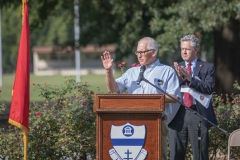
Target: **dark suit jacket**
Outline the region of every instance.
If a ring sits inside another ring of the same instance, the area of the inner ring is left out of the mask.
[[[214,65],[200,60],[198,58],[196,65],[195,72],[194,70],[194,75],[189,86],[189,87],[194,89],[199,92],[205,94],[212,94],[214,88],[215,78],[215,69]],[[202,104],[197,101],[196,102],[197,112],[202,116],[207,119],[214,124],[217,125],[217,121],[215,113],[211,101],[207,109]],[[202,123],[208,128],[212,126],[213,125],[207,122],[208,121],[203,120]],[[170,120],[172,120],[176,114],[170,114],[172,115],[168,116],[169,120],[169,124],[171,122]],[[180,85],[184,84],[184,79],[181,77],[179,77],[179,79]],[[173,107],[174,111],[172,112],[174,113],[178,111],[179,107]],[[185,66],[185,62],[183,61],[178,64],[180,66]],[[196,79],[195,76],[196,76],[201,80]]]

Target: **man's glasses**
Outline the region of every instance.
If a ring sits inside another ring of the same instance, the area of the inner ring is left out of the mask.
[[[141,51],[135,51],[135,53],[137,56],[140,55],[142,56],[145,55],[146,52],[153,51],[155,49],[149,49],[151,50]]]
[[[186,51],[184,50],[188,51],[192,51],[194,49],[190,48],[181,48],[181,51]]]

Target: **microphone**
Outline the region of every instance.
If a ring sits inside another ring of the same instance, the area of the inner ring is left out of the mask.
[[[145,69],[146,71],[146,66],[144,65],[143,64],[140,68],[140,72],[137,80],[137,85],[141,84],[139,83],[143,80],[143,76]]]

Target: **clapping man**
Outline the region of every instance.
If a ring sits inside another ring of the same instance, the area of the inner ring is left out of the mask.
[[[184,106],[188,107],[202,116],[206,118],[213,123],[217,125],[217,121],[211,101],[207,107],[195,99],[191,94],[186,92],[181,94],[185,105],[180,107],[177,111],[177,113],[169,124],[170,142],[170,160],[184,160],[187,146],[188,138],[189,137],[193,153],[194,160],[198,160],[200,156],[202,160],[209,160],[208,150],[209,140],[208,130],[212,125],[199,117],[190,110],[186,109]],[[211,95],[213,91],[215,80],[215,70],[214,65],[200,60],[197,56],[199,51],[200,47],[199,39],[192,35],[186,35],[181,38],[181,56],[183,60],[181,63],[174,62],[174,66],[179,78],[181,89],[184,92],[183,87],[188,87],[201,94],[207,95]],[[198,128],[200,122],[201,128],[200,127],[201,134],[201,140],[200,149],[198,146]],[[201,154],[199,156],[199,149]]]

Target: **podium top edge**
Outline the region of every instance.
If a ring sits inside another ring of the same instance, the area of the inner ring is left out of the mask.
[[[149,97],[147,98],[152,97],[163,97],[166,95],[162,94],[94,94],[94,96],[103,97]]]

